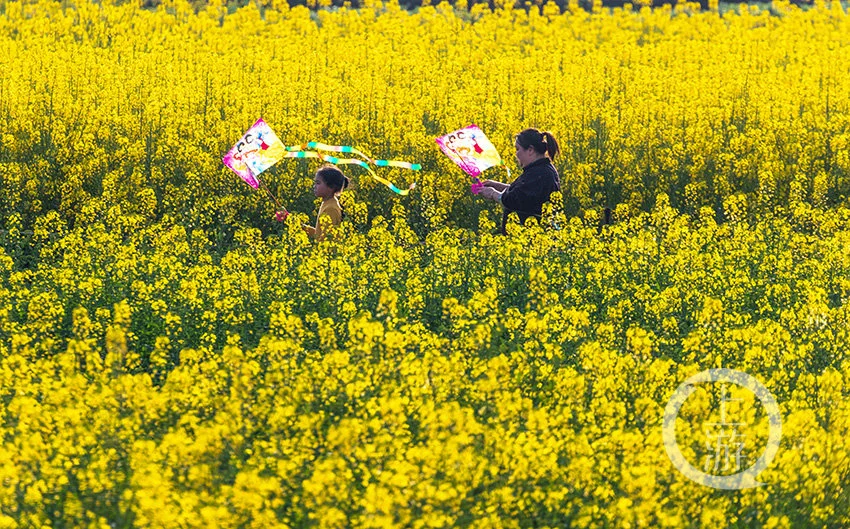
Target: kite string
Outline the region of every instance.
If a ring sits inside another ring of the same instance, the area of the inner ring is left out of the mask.
[[[262,179],[260,179],[258,175],[254,175],[260,184],[270,197],[275,203],[277,205],[278,209],[282,209],[286,212],[286,208],[282,206],[278,200],[270,190]]]
[[[500,165],[504,167],[507,173],[508,178],[512,177],[511,176],[511,173],[509,168],[508,167],[505,163],[504,160],[500,160]]]
[[[281,222],[285,220],[290,213],[279,201],[275,196],[270,190],[262,179],[258,175],[254,175],[254,176],[269,196],[274,202],[278,209],[275,214],[275,219]]]

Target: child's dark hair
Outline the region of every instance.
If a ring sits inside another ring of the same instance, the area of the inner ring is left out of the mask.
[[[320,177],[325,184],[335,192],[339,192],[347,188],[350,182],[343,172],[335,166],[331,165],[325,165],[318,169],[316,175]]]
[[[533,128],[527,128],[519,133],[516,137],[516,141],[521,147],[526,149],[530,147],[534,148],[535,152],[542,154],[547,153],[550,159],[554,160],[555,156],[560,153],[559,145],[551,132],[538,130]]]

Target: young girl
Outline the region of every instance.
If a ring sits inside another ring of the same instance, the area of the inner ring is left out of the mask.
[[[349,186],[349,179],[334,165],[325,165],[317,170],[314,179],[313,191],[316,197],[321,197],[322,201],[318,213],[315,227],[304,224],[303,229],[311,236],[318,240],[322,240],[324,236],[320,226],[321,215],[329,215],[334,226],[339,225],[342,219],[342,210],[336,195]]]

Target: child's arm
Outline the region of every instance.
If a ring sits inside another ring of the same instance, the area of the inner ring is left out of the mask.
[[[305,224],[302,227],[308,236],[318,240],[321,239],[322,234],[319,219],[323,213],[324,206],[322,205],[319,209],[316,222],[315,227]]]

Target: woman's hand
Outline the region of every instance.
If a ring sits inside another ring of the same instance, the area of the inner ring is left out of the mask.
[[[478,193],[478,195],[490,200],[498,201],[502,193],[498,191],[492,187],[483,187]]]
[[[509,187],[509,185],[504,183],[487,179],[481,182],[484,187],[492,188],[498,191],[503,191]]]

